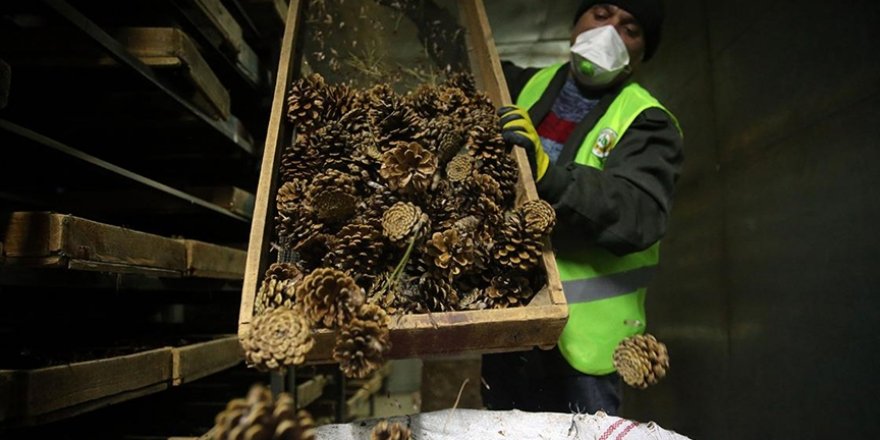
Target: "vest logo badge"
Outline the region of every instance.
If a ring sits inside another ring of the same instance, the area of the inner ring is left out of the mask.
[[[593,149],[593,154],[599,158],[604,160],[615,146],[618,136],[617,132],[610,128],[601,129]]]

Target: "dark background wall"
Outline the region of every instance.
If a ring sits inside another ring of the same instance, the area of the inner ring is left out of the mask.
[[[836,2],[669,0],[665,39],[657,58],[645,66],[641,81],[678,115],[686,135],[686,167],[679,186],[669,233],[663,244],[661,270],[649,294],[649,329],[669,345],[672,361],[670,376],[659,387],[643,392],[627,392],[625,415],[642,420],[652,420],[697,439],[783,439],[880,438],[880,387],[875,373],[880,365],[877,329],[880,313],[880,186],[880,4],[872,1]]]

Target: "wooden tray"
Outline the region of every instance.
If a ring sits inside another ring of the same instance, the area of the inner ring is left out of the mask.
[[[555,345],[567,318],[567,309],[553,253],[546,242],[542,263],[547,275],[548,282],[526,307],[496,310],[468,311],[392,317],[391,332],[392,348],[387,358],[406,358],[440,354],[526,350],[536,346]],[[301,29],[303,1],[293,0],[289,7],[274,97],[253,218],[239,320],[239,336],[247,332],[252,319],[254,302],[262,275],[271,263],[269,254],[273,231],[272,224],[279,158],[284,145],[291,137],[292,127],[285,118],[286,95],[300,63],[295,57],[299,52],[297,39]],[[467,30],[470,62],[477,85],[490,96],[497,106],[511,103],[482,0],[458,0],[462,26]],[[518,189],[518,203],[538,198],[525,154],[521,149],[514,149],[521,176]],[[332,362],[333,331],[321,330],[316,333],[317,343],[308,358],[308,362]]]

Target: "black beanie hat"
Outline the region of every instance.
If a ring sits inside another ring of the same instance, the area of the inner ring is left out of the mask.
[[[645,39],[645,50],[644,61],[648,61],[654,54],[659,46],[661,35],[661,30],[664,18],[664,8],[661,0],[583,0],[580,5],[575,16],[575,24],[584,13],[593,6],[603,4],[609,4],[617,6],[632,14],[639,23],[643,30]]]

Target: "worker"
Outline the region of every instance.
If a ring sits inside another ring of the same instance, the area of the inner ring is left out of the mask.
[[[600,410],[616,416],[621,403],[622,384],[613,364],[613,351],[623,339],[644,332],[646,286],[659,261],[659,240],[664,234],[672,205],[673,191],[683,162],[682,137],[675,117],[631,77],[657,52],[664,15],[661,0],[583,0],[577,10],[571,35],[571,62],[539,69],[523,68],[504,62],[504,72],[515,106],[500,109],[502,132],[508,143],[526,151],[539,195],[556,209],[558,223],[552,241],[570,316],[554,349],[483,355],[483,402],[488,409],[593,413]]]

